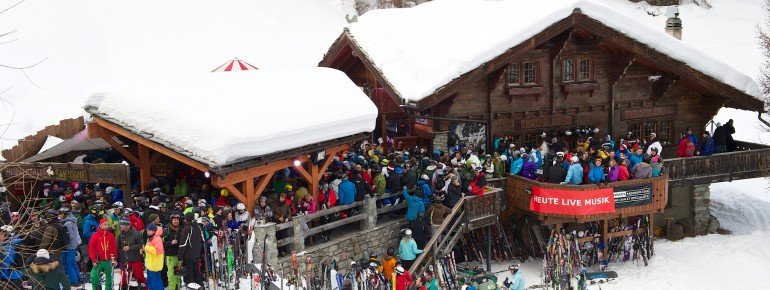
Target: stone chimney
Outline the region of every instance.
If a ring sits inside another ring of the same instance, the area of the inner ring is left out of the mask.
[[[679,17],[679,11],[677,6],[673,6],[668,8],[666,14],[669,18],[667,20],[665,29],[666,33],[680,40],[682,36],[682,22]]]

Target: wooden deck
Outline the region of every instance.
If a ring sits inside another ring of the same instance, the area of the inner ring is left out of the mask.
[[[763,145],[737,141],[739,151],[708,156],[685,158],[679,158],[664,160],[664,167],[669,176],[669,182],[670,186],[678,186],[702,184],[706,184],[718,182],[722,182],[766,176],[770,175],[770,148]]]
[[[510,176],[507,178],[506,191],[506,214],[510,214],[517,210],[525,212],[538,218],[543,225],[574,222],[581,223],[591,221],[604,220],[621,217],[643,215],[658,212],[662,212],[665,208],[668,201],[668,176],[664,174],[663,176],[647,179],[630,180],[599,185],[564,185],[547,183],[543,183],[518,176]],[[651,182],[652,190],[652,202],[648,204],[644,205],[621,208],[616,209],[615,213],[605,214],[579,215],[561,214],[541,213],[530,210],[531,187],[536,186],[545,189],[560,189],[570,191],[584,191],[610,187],[631,186],[643,185]]]

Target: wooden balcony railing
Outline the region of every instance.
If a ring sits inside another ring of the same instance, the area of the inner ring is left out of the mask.
[[[603,220],[626,216],[632,216],[646,214],[656,212],[661,212],[665,209],[668,199],[668,178],[665,174],[661,176],[647,179],[637,179],[597,185],[592,184],[588,185],[564,185],[547,183],[543,183],[518,176],[509,176],[507,180],[506,191],[506,200],[507,206],[506,211],[521,210],[531,214],[543,221],[543,224],[551,224],[573,222],[581,223],[589,221]],[[574,194],[580,194],[578,192],[611,187],[639,186],[647,184],[651,184],[652,201],[648,204],[621,208],[616,208],[614,213],[583,215],[544,213],[538,212],[530,210],[531,188],[535,186],[545,189],[557,189],[574,192]]]
[[[709,156],[702,156],[687,158],[679,158],[664,160],[664,166],[669,176],[669,181],[672,186],[677,186],[730,181],[741,179],[753,178],[770,175],[770,148],[763,145],[739,141],[737,142],[738,147],[741,151],[717,154]]]

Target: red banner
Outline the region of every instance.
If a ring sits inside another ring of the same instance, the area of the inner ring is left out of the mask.
[[[559,214],[582,215],[609,213],[615,212],[615,204],[613,190],[612,188],[608,188],[580,191],[576,190],[554,189],[546,189],[533,186],[530,202],[530,210],[537,212]]]

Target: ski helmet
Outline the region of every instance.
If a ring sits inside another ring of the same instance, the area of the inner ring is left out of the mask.
[[[236,209],[239,211],[244,211],[246,208],[244,204],[243,203],[239,203],[236,205]]]

